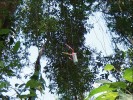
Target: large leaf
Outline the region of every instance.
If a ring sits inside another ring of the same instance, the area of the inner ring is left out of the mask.
[[[92,90],[89,94],[85,99],[86,100],[90,100],[88,99],[95,95],[99,93],[110,91],[114,90],[114,88],[110,88],[110,85],[108,84],[106,84],[104,85]]]
[[[123,75],[124,79],[130,82],[133,82],[133,67],[131,68],[129,68],[125,70]]]
[[[14,52],[17,52],[20,47],[20,41],[17,41],[13,49]]]
[[[104,70],[109,71],[115,68],[114,67],[114,66],[110,64],[107,64],[104,68]]]
[[[95,100],[116,100],[114,99],[118,96],[118,92],[106,92],[108,93],[104,93],[96,98]]]
[[[115,83],[111,83],[110,86],[112,88],[118,88],[116,89],[120,88],[124,89],[128,86],[125,85],[127,84],[123,82],[113,82]]]

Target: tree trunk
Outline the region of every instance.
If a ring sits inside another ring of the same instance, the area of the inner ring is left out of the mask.
[[[36,80],[37,80],[38,82],[41,69],[41,66],[40,61],[41,57],[44,53],[44,47],[45,43],[39,52],[35,65],[34,69],[35,67],[34,72],[34,73],[31,77],[31,79]],[[34,93],[36,93],[36,89],[34,88],[30,88],[30,91],[34,91]],[[35,97],[31,96],[33,97],[29,97],[29,100],[35,100],[36,97],[34,96]],[[32,94],[32,92],[29,93]]]

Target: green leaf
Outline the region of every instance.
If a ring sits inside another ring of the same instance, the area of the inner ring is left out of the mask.
[[[20,47],[20,41],[17,41],[17,42],[14,47],[13,50],[15,52],[17,52]]]
[[[85,100],[90,100],[88,99],[92,97],[92,96],[97,94],[100,93],[108,91],[116,90],[114,88],[110,88],[110,85],[108,84],[106,84],[104,85],[92,90],[89,94],[88,97],[85,98]]]
[[[104,70],[109,71],[115,68],[114,67],[114,66],[110,64],[107,64],[104,68]]]
[[[15,72],[14,74],[13,70],[8,70],[7,73],[8,76],[15,76]]]
[[[114,99],[118,96],[118,92],[106,92],[108,93],[104,93],[96,98],[95,100],[116,100]]]
[[[3,88],[10,86],[9,82],[0,82],[0,89]]]
[[[26,87],[34,88],[39,87],[37,86],[41,84],[37,81],[33,79],[29,80],[26,84]]]
[[[0,29],[0,35],[9,34],[10,30],[11,29]]]
[[[116,88],[116,89],[120,88],[125,89],[127,87],[126,83],[122,82],[113,82],[115,83],[111,83],[110,86],[112,88]]]
[[[30,94],[27,95],[30,97],[32,97],[37,96],[35,91],[34,90],[30,90]]]
[[[129,68],[125,70],[123,75],[124,79],[130,82],[133,82],[133,67],[131,68]]]

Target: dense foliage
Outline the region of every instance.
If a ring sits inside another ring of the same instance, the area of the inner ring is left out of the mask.
[[[64,100],[83,100],[85,93],[92,89],[92,85],[97,78],[95,75],[101,75],[100,79],[108,79],[108,75],[113,75],[117,82],[103,85],[104,86],[112,90],[112,86],[122,85],[126,83],[129,84],[124,88],[131,93],[133,93],[132,88],[128,88],[133,84],[128,82],[128,81],[132,79],[127,79],[127,76],[124,77],[127,81],[121,82],[121,70],[129,68],[133,66],[133,46],[132,11],[132,1],[116,0],[117,1],[109,0],[100,0],[96,1],[92,0],[31,0],[2,0],[0,3],[0,75],[1,73],[0,82],[0,95],[2,99],[12,98],[2,94],[6,94],[13,87],[10,83],[7,78],[15,77],[21,80],[21,76],[20,74],[24,68],[30,64],[29,55],[28,49],[33,46],[37,47],[39,52],[37,59],[34,65],[32,65],[34,71],[25,76],[28,81],[21,84],[17,83],[13,89],[16,93],[18,98],[23,98],[31,100],[35,100],[37,97],[36,91],[40,91],[41,94],[45,89],[45,81],[43,76],[45,73],[50,82],[49,87],[51,93],[55,93],[59,95],[59,99]],[[106,57],[101,57],[101,53],[97,53],[92,47],[85,46],[85,34],[89,33],[92,27],[87,21],[90,15],[96,11],[102,11],[108,27],[110,31],[115,48],[113,48],[115,52],[114,54]],[[76,64],[65,55],[61,52],[72,52],[66,47],[65,43],[71,46],[77,54],[78,60]],[[41,66],[40,60],[43,56],[47,58],[47,62],[46,66]],[[125,43],[127,48],[126,52],[121,50],[117,44]],[[114,68],[116,70],[100,74],[99,72],[101,68],[107,70]],[[118,93],[114,92],[113,91],[113,95],[118,96]],[[109,66],[103,68],[107,63]],[[98,91],[103,92],[98,89],[93,91]],[[93,94],[90,93],[92,97]]]

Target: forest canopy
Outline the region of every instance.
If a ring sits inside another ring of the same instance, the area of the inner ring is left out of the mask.
[[[46,87],[48,87],[50,91],[48,91],[57,95],[59,100],[83,100],[87,96],[86,93],[90,92],[88,99],[96,93],[100,92],[104,88],[105,90],[110,89],[111,91],[114,89],[121,88],[122,92],[120,91],[116,91],[117,93],[112,92],[109,94],[114,96],[114,100],[122,98],[123,100],[122,93],[124,93],[130,97],[133,92],[133,82],[131,78],[133,73],[132,71],[133,63],[133,1],[129,0],[95,0],[51,0],[1,0],[0,3],[0,75],[0,96],[3,100],[15,98],[23,99],[28,100],[34,100],[39,98],[38,91],[41,95],[45,95],[44,91]],[[110,55],[102,55],[102,51],[98,52],[94,47],[88,46],[85,43],[86,38],[85,35],[90,33],[93,28],[93,24],[89,23],[88,20],[97,12],[102,13],[103,18],[105,21],[109,31],[110,35],[111,43],[115,45],[113,49],[114,53]],[[29,49],[34,46],[38,49],[38,54],[35,62],[31,64],[31,62],[29,58],[30,54]],[[102,81],[102,83],[107,83],[109,84],[102,84],[100,88],[94,90],[93,84],[98,80],[108,80],[110,81]],[[10,80],[14,78],[20,80],[27,80],[20,83],[14,82],[14,86],[12,85]],[[30,68],[28,67],[32,67],[32,71],[25,75],[22,75],[24,70]],[[40,60],[43,58],[47,59],[46,60],[46,65],[43,65]],[[7,94],[12,90],[16,95],[11,96]],[[114,80],[109,79],[109,75],[114,76]],[[73,56],[78,58],[75,64]],[[46,77],[50,83],[46,86]],[[122,48],[126,48],[124,51],[119,45],[122,45]],[[104,69],[107,72],[102,73]],[[114,81],[117,83],[109,83]]]

